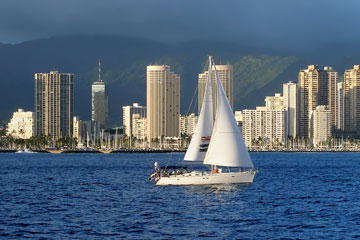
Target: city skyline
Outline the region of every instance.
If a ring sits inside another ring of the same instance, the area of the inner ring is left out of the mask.
[[[332,136],[332,134],[342,134],[335,129],[342,129],[344,136],[357,136],[356,107],[345,108],[343,103],[355,98],[350,94],[355,94],[360,74],[359,65],[354,65],[353,69],[347,69],[344,73],[344,83],[338,81],[338,72],[326,65],[323,70],[316,65],[309,65],[307,69],[299,69],[299,83],[288,82],[283,84],[283,96],[277,93],[273,96],[265,96],[265,107],[257,106],[255,110],[244,109],[240,119],[246,119],[250,124],[257,123],[252,127],[247,125],[245,120],[243,128],[246,144],[251,146],[254,140],[266,134],[282,134],[268,137],[274,141],[279,141],[285,144],[288,137],[304,137],[313,139],[314,144],[319,144],[325,138],[320,136]],[[139,139],[155,139],[162,136],[169,137],[179,136],[179,132],[183,132],[191,126],[184,125],[179,109],[180,97],[179,91],[180,76],[170,71],[170,66],[164,65],[147,65],[147,89],[148,108],[143,107],[136,103],[131,106],[123,106],[124,134],[135,136]],[[66,123],[66,119],[74,115],[72,111],[73,99],[73,74],[62,74],[52,70],[50,73],[35,74],[35,105],[38,110],[35,114],[34,121],[34,135],[48,135],[55,139],[72,135],[73,130],[75,135],[80,135],[81,125],[84,121],[77,117],[73,118],[74,122]],[[317,113],[322,111],[330,112],[327,121],[329,125],[324,132],[317,133],[319,119]],[[94,139],[99,137],[104,128],[99,121],[92,119],[95,124],[99,124],[97,133],[89,133]],[[224,65],[217,67],[225,71],[224,76],[232,75],[232,65]],[[299,127],[307,116],[308,126],[305,135],[300,135],[301,131]],[[192,118],[191,125],[196,124],[196,115],[192,114],[186,117]],[[347,125],[339,119],[353,120],[352,125]],[[267,128],[268,123],[271,128],[259,131],[255,129],[263,125]],[[357,106],[356,100],[349,102],[347,106]],[[99,77],[97,82],[102,83],[100,72],[100,61],[99,63]],[[136,128],[136,134],[132,133],[133,123]],[[269,113],[275,114],[272,118],[267,120]],[[202,76],[207,72],[199,74],[199,84]],[[16,125],[18,120],[12,120],[11,124]],[[58,116],[56,109],[63,109]],[[279,127],[283,130],[276,130],[272,126]],[[231,86],[231,80],[224,85]],[[197,97],[201,99],[201,90]],[[13,133],[18,132],[15,126]],[[48,116],[42,112],[50,112]],[[89,138],[81,135],[82,139]],[[85,127],[92,131],[92,127]],[[256,132],[250,134],[249,130]],[[343,83],[346,87],[343,91]],[[229,93],[233,89],[229,88]],[[312,101],[313,96],[317,96]],[[20,114],[24,111],[20,109]],[[254,116],[249,116],[254,112]]]
[[[309,64],[319,63],[331,66],[342,74],[345,69],[357,63],[357,58],[348,58],[339,65],[339,58],[335,53],[334,57],[324,60],[312,60],[311,54],[305,64],[300,57],[292,58],[284,56],[277,57],[262,50],[259,54],[264,53],[269,55],[254,56],[255,52],[251,50],[244,56],[239,47],[233,45],[227,46],[235,50],[229,53],[225,47],[211,44],[205,42],[204,48],[216,49],[220,53],[211,54],[212,52],[195,48],[189,44],[172,46],[163,52],[164,45],[156,47],[155,43],[141,42],[137,39],[92,37],[77,38],[73,37],[61,37],[39,41],[35,41],[28,45],[3,46],[0,50],[6,60],[0,67],[3,73],[0,79],[3,84],[0,90],[0,101],[6,102],[11,101],[15,107],[4,105],[0,114],[0,119],[9,119],[13,111],[20,107],[31,111],[33,107],[28,100],[32,98],[30,91],[24,91],[34,87],[30,80],[35,71],[48,71],[54,69],[70,72],[76,74],[74,108],[79,116],[83,119],[90,119],[91,107],[88,102],[91,84],[96,78],[98,70],[96,63],[100,57],[104,66],[102,71],[107,87],[110,102],[115,102],[121,105],[130,104],[129,99],[145,105],[146,98],[141,93],[147,88],[143,80],[145,74],[143,70],[147,64],[169,64],[182,76],[181,87],[182,91],[181,112],[185,112],[190,103],[197,84],[195,80],[204,69],[204,56],[209,53],[217,59],[217,64],[232,63],[235,74],[233,78],[233,100],[235,109],[252,108],[261,103],[258,94],[265,96],[281,90],[281,83],[289,81],[296,81],[295,75],[299,69]],[[120,124],[122,118],[121,113],[115,105],[109,105],[109,124]],[[60,51],[54,58],[48,59],[47,52],[52,51],[59,43],[67,51]],[[16,98],[12,98],[11,92],[20,84],[25,87],[19,89],[20,95]],[[34,61],[28,61],[27,54],[34,55]],[[180,55],[176,54],[180,49],[184,49]],[[73,61],[66,61],[70,55]],[[89,44],[81,44],[85,41]],[[134,48],[139,43],[139,47]]]

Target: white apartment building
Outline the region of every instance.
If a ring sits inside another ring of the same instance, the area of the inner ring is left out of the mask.
[[[329,110],[327,106],[321,105],[322,106],[317,106],[315,110],[311,111],[310,115],[311,127],[311,140],[315,147],[316,146],[320,146],[322,142],[327,140],[331,135],[331,110]]]
[[[192,136],[195,130],[198,119],[198,115],[197,117],[194,113],[189,114],[191,115],[180,115],[179,122],[180,130],[180,134],[183,135],[185,134],[189,136]]]
[[[28,139],[34,136],[34,113],[30,111],[26,111],[26,112],[22,109],[18,109],[18,111],[13,113],[13,117],[12,118],[8,124],[7,129],[7,135],[11,135],[15,138]]]
[[[135,135],[133,127],[133,119],[134,115],[136,115],[136,119],[141,118],[146,118],[147,114],[147,110],[145,106],[141,106],[137,103],[133,103],[133,105],[131,106],[123,106],[123,121],[124,131],[125,135],[129,136],[133,135],[134,136]]]
[[[235,111],[235,114],[234,114],[236,122],[239,128],[240,132],[242,132],[242,128],[243,130],[242,125],[244,120],[243,119],[243,112],[241,111]]]
[[[285,107],[284,106],[283,98],[280,93],[276,93],[275,96],[266,96],[265,99],[265,105],[268,110],[281,110]]]
[[[287,111],[287,120],[286,124],[287,128],[287,132],[288,136],[292,136],[294,139],[297,135],[297,123],[298,125],[297,116],[297,110],[298,112],[297,105],[297,101],[298,93],[297,95],[298,89],[297,84],[292,82],[288,82],[283,84],[283,103],[284,107]]]
[[[78,139],[79,143],[81,139],[81,124],[80,117],[76,116],[74,116],[73,119],[73,138],[74,138]]]
[[[336,104],[336,112],[335,125],[337,129],[345,130],[344,129],[344,84],[343,82],[339,82],[337,84]]]
[[[256,110],[243,110],[242,113],[243,122],[242,123],[242,131],[245,143],[248,147],[255,146],[255,141],[261,140],[262,145],[270,146],[274,146],[280,144],[284,144],[287,138],[286,127],[286,118],[287,112],[285,109],[277,110],[271,110],[266,107],[257,107]]]
[[[147,136],[147,120],[146,118],[141,116],[141,114],[137,113],[138,114],[133,114],[132,119],[132,135],[139,140],[144,140]]]

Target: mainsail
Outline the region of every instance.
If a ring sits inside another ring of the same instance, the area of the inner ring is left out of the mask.
[[[205,149],[206,149],[210,139],[213,129],[213,113],[212,90],[212,82],[211,78],[212,68],[212,58],[213,57],[209,56],[209,60],[208,77],[206,84],[202,106],[197,124],[193,135],[187,151],[184,158],[185,161],[203,161],[206,155],[206,151],[201,151],[202,144]]]
[[[233,112],[229,103],[222,85],[219,78],[214,63],[217,89],[217,109],[214,126],[209,146],[204,160],[204,164],[234,167],[239,167],[252,168],[254,167],[246,147],[241,133],[236,123]]]

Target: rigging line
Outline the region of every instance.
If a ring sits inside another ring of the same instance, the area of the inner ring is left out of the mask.
[[[194,105],[193,103],[193,107],[192,112],[195,113],[195,109],[198,105],[198,97],[194,98],[196,99]],[[195,115],[197,115],[196,113]]]
[[[195,96],[196,96],[196,94],[198,91],[198,83],[194,92],[194,94],[192,98],[191,102],[186,113],[186,115],[189,115],[190,110]],[[206,66],[209,64],[207,64],[208,62],[207,60],[204,64],[203,68],[203,72],[205,72],[207,68]],[[196,105],[199,105],[197,104],[195,104],[193,106],[193,110],[194,114],[195,112]],[[197,98],[196,102],[197,100],[197,103],[198,103],[198,98]],[[198,113],[200,110],[201,109],[198,109]]]
[[[167,164],[166,163],[165,169],[167,169],[167,167],[168,167],[172,157],[173,152],[170,152],[170,155],[168,159]]]
[[[191,108],[194,98],[195,97],[198,90],[198,84],[195,90],[191,101],[187,111],[186,114],[187,115],[189,115],[189,112]]]

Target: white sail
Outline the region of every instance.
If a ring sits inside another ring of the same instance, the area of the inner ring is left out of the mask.
[[[206,155],[206,151],[200,151],[200,146],[203,144],[208,144],[211,135],[213,130],[213,112],[212,91],[211,68],[212,60],[210,55],[209,58],[208,78],[206,84],[203,101],[202,106],[196,127],[190,143],[187,151],[184,158],[185,161],[203,161]]]
[[[217,88],[217,109],[213,131],[208,149],[204,160],[204,164],[224,166],[252,168],[254,167],[246,147],[241,133],[237,124],[232,110],[225,93],[215,67],[215,72]]]

